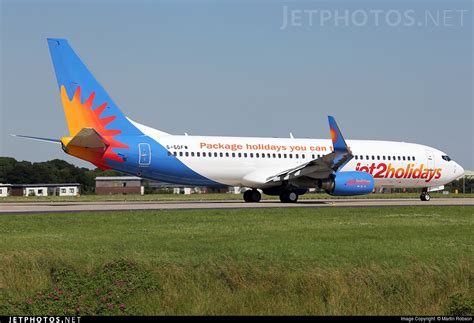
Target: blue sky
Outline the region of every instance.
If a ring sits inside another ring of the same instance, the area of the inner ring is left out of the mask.
[[[167,1],[1,1],[1,32],[0,155],[35,161],[61,158],[82,166],[89,165],[64,154],[58,146],[28,141],[7,136],[12,133],[58,138],[68,133],[46,42],[47,37],[66,37],[124,113],[136,121],[176,134],[287,137],[290,131],[297,137],[328,138],[327,114],[335,116],[346,138],[393,140],[426,144],[444,151],[467,169],[474,169],[472,1]],[[382,12],[377,24],[373,15],[374,9]],[[293,22],[282,30],[285,15]],[[349,18],[336,21],[335,16],[347,13]]]

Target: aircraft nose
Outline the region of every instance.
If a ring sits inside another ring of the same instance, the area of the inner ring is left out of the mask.
[[[463,167],[459,165],[459,164],[455,162],[453,171],[454,173],[455,178],[458,178],[464,175],[464,171]]]

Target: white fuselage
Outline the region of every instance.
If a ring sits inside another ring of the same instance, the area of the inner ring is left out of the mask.
[[[136,124],[147,135],[151,137],[162,145],[172,154],[188,167],[197,173],[213,181],[232,186],[245,186],[255,188],[263,188],[275,185],[275,183],[268,183],[268,178],[278,173],[308,162],[331,152],[333,148],[331,140],[327,139],[268,138],[248,137],[188,136],[167,135],[148,127]],[[428,146],[408,143],[387,141],[359,140],[347,140],[347,144],[354,156],[340,171],[363,171],[373,175],[376,187],[413,188],[437,187],[450,182],[462,175],[464,171],[457,163],[449,159],[443,152]]]

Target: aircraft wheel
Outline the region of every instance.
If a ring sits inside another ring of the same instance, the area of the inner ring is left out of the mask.
[[[248,190],[244,192],[243,197],[245,202],[251,202],[250,197],[251,190]]]
[[[250,202],[248,203],[255,202],[259,202],[261,199],[261,195],[259,191],[254,189],[250,190],[248,190],[244,192],[244,198],[245,202]]]
[[[429,194],[427,193],[422,193],[420,196],[420,200],[423,201],[430,201],[431,198]]]
[[[252,190],[250,195],[251,197],[251,202],[260,202],[261,198],[261,195],[259,191],[257,190]]]
[[[285,191],[280,194],[280,201],[283,203],[293,203],[297,202],[298,198],[298,194],[296,192],[292,191]]]
[[[287,196],[286,198],[286,193],[284,192],[282,193],[281,193],[279,197],[280,197],[280,201],[283,203],[288,203]]]

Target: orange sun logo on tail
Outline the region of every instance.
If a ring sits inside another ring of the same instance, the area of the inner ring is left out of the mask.
[[[333,142],[336,142],[338,138],[337,133],[335,130],[336,129],[330,128],[330,132],[331,136]]]
[[[114,148],[130,148],[125,144],[113,139],[113,137],[123,132],[117,129],[106,129],[106,126],[110,124],[117,117],[111,116],[100,118],[100,116],[108,106],[106,101],[95,109],[92,109],[95,96],[95,92],[91,93],[84,103],[81,103],[81,88],[78,86],[71,101],[64,86],[61,86],[61,99],[66,117],[70,134],[69,138],[64,136],[61,140],[66,149],[67,153],[88,161],[103,169],[108,169],[112,168],[107,163],[106,159],[108,159],[119,162],[125,161],[112,150]],[[101,136],[100,140],[104,143],[105,148],[90,147],[84,146],[78,146],[73,144],[69,144],[78,133],[85,128],[92,128]]]

